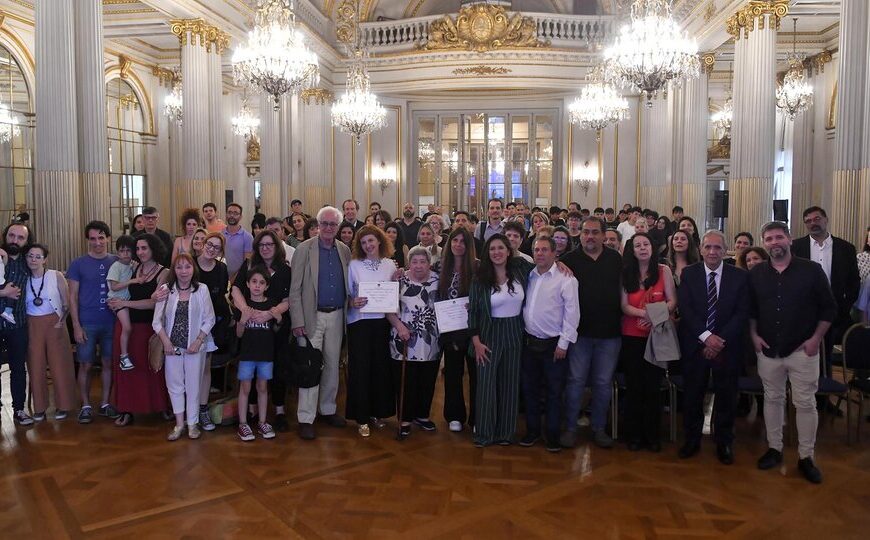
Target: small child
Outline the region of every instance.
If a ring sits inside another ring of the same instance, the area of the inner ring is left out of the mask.
[[[140,283],[139,279],[133,277],[135,268],[132,257],[137,241],[130,235],[121,235],[116,241],[116,251],[119,259],[112,264],[107,274],[107,282],[109,289],[107,298],[117,298],[125,301],[130,299],[128,285]],[[133,369],[134,365],[128,354],[128,344],[131,332],[131,322],[128,308],[121,308],[114,312],[121,325],[120,344],[120,369],[125,371]]]
[[[271,425],[266,422],[266,417],[268,398],[268,381],[272,379],[275,353],[274,328],[279,321],[272,319],[264,323],[255,322],[252,317],[254,311],[267,311],[280,303],[274,299],[270,300],[265,296],[270,280],[270,274],[264,266],[258,266],[248,271],[247,278],[248,293],[245,299],[249,308],[243,311],[236,327],[237,336],[241,339],[238,373],[240,384],[238,403],[239,422],[238,435],[242,441],[252,441],[256,437],[247,422],[248,399],[251,388],[251,381],[256,375],[256,384],[258,408],[258,433],[265,439],[275,438],[275,433]]]
[[[6,298],[0,298],[0,317],[11,324],[16,324],[13,312],[13,302]],[[6,287],[5,274],[5,266],[7,258],[7,253],[0,248],[0,290]]]

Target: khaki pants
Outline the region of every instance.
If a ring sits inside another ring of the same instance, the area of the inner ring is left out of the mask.
[[[764,392],[764,416],[769,447],[781,451],[783,447],[782,437],[784,420],[786,391],[786,381],[791,383],[792,399],[796,412],[796,424],[798,435],[798,452],[801,459],[813,456],[818,420],[815,395],[818,389],[819,369],[819,354],[809,356],[800,348],[785,358],[769,358],[761,353],[757,353],[758,363],[758,373],[763,382]]]
[[[51,370],[55,407],[59,410],[69,411],[76,406],[73,356],[68,332],[65,324],[60,328],[55,328],[59,317],[55,314],[39,316],[27,316],[29,345],[28,350],[27,369],[30,376],[34,413],[44,413],[49,404],[48,386],[46,368]]]
[[[312,336],[308,336],[313,347],[321,351],[323,356],[323,367],[319,386],[306,389],[299,388],[297,412],[298,423],[313,423],[318,412],[322,415],[332,415],[336,413],[336,400],[339,383],[339,363],[344,326],[344,313],[342,309],[327,313],[318,312],[315,331]]]

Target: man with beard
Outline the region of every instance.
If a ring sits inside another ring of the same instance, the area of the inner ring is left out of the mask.
[[[148,206],[143,209],[142,215],[145,226],[143,230],[131,234],[135,237],[146,233],[155,235],[165,245],[165,254],[164,259],[158,262],[164,266],[169,266],[171,261],[171,257],[174,250],[173,241],[169,234],[158,227],[160,215],[157,209],[152,206]]]
[[[10,381],[14,421],[21,426],[33,425],[34,420],[24,410],[26,395],[26,358],[28,346],[28,335],[24,288],[28,280],[29,272],[22,249],[31,241],[31,234],[27,225],[20,223],[14,223],[7,226],[3,232],[3,250],[7,253],[8,259],[5,270],[5,287],[0,290],[0,297],[7,299],[13,306],[14,323],[0,317],[0,342],[8,351],[8,361],[10,368]]]
[[[493,198],[488,201],[487,216],[487,220],[480,223],[477,227],[474,236],[484,242],[494,235],[503,233],[503,218],[502,201],[497,198]]]
[[[422,223],[419,219],[415,217],[415,208],[412,203],[406,202],[403,207],[402,219],[396,222],[403,233],[404,243],[409,249],[418,244],[417,237]],[[401,246],[393,246],[397,249],[401,249]]]
[[[240,224],[243,212],[241,205],[234,203],[230,203],[226,208],[225,214],[226,218],[227,226],[222,232],[225,239],[225,257],[230,277],[230,282],[234,280],[235,275],[241,267],[245,260],[250,257],[253,249],[253,236],[247,231],[242,228]]]
[[[617,229],[613,228],[609,228],[605,231],[604,240],[604,246],[612,249],[616,251],[622,256],[622,235]]]
[[[791,255],[792,242],[787,225],[781,222],[770,222],[762,228],[763,245],[770,255],[770,260],[756,264],[750,272],[750,333],[757,357],[758,373],[764,385],[764,417],[769,449],[758,461],[758,468],[763,470],[777,468],[782,462],[782,428],[784,421],[786,382],[790,384],[792,400],[796,411],[795,422],[798,434],[799,469],[806,479],[813,483],[821,483],[822,475],[813,460],[818,417],[815,395],[818,389],[820,364],[819,357],[821,342],[837,314],[837,306],[824,272],[819,264]]]

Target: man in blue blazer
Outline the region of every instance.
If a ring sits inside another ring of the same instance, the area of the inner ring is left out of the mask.
[[[738,389],[739,368],[743,360],[750,308],[748,278],[748,272],[722,262],[727,249],[725,236],[719,231],[711,230],[702,237],[701,248],[703,261],[687,267],[683,270],[678,291],[678,302],[680,317],[679,332],[685,388],[683,405],[685,442],[679,452],[679,457],[685,459],[693,456],[699,451],[704,417],[703,402],[711,372],[715,398],[713,415],[714,421],[714,439],[717,444],[717,458],[725,465],[733,464],[733,428]]]

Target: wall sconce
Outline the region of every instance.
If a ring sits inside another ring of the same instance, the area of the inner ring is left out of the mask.
[[[386,189],[392,185],[396,181],[388,172],[384,161],[382,160],[379,167],[374,171],[373,180],[380,188],[382,196],[384,195]]]
[[[581,172],[582,177],[573,179],[573,181],[576,187],[583,191],[584,197],[588,195],[589,190],[596,181],[596,180],[591,177],[589,169],[589,160],[585,161],[583,170]]]

